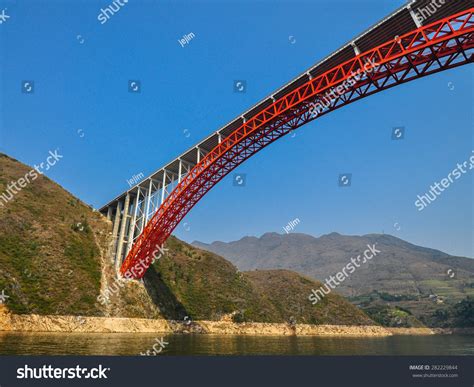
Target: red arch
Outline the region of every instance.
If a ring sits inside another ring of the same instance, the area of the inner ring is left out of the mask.
[[[248,158],[255,154],[264,147],[302,125],[314,119],[360,99],[403,83],[445,70],[474,62],[474,7],[400,36],[343,63],[306,83],[282,97],[240,126],[213,149],[196,165],[166,199],[150,220],[130,251],[121,267],[121,274],[129,278],[141,278],[153,260],[153,253],[157,246],[162,246],[179,222],[202,197],[227,174]],[[324,101],[328,91],[338,89],[330,101],[329,106],[319,111],[314,106]],[[362,75],[359,80],[354,74]]]

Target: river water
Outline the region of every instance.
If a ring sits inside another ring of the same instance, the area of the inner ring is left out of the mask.
[[[0,333],[0,355],[137,355],[148,350],[161,348],[157,340],[164,339],[164,348],[158,356],[169,355],[474,355],[474,336],[470,335],[399,336],[381,338],[343,338],[260,336],[184,335],[177,334],[162,336],[158,334],[144,334],[140,333],[128,334],[40,333]]]

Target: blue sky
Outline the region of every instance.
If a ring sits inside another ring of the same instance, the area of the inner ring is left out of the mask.
[[[128,187],[126,180],[139,173],[148,175],[382,18],[404,2],[400,1],[174,1],[131,0],[103,25],[96,17],[112,1],[0,1],[0,11],[5,8],[10,18],[0,26],[0,150],[30,165],[45,160],[49,150],[59,149],[64,158],[46,174],[84,201],[98,208]],[[283,232],[284,225],[297,218],[301,221],[294,230],[317,236],[334,231],[346,234],[389,233],[414,243],[465,256],[474,256],[473,212],[473,172],[467,174],[450,186],[436,201],[421,212],[415,207],[415,198],[473,154],[473,66],[465,66],[389,90],[356,103],[302,127],[293,138],[288,136],[267,148],[235,170],[246,175],[246,187],[233,187],[231,174],[214,188],[190,213],[174,234],[187,241],[233,240],[270,231]],[[247,93],[233,93],[233,80],[247,80]],[[352,173],[352,187],[338,187],[340,173]],[[405,126],[405,139],[391,141],[392,127]],[[128,93],[128,80],[140,80],[142,89],[140,94]],[[24,80],[34,80],[34,94],[20,92]],[[196,36],[183,48],[177,40],[192,32]]]

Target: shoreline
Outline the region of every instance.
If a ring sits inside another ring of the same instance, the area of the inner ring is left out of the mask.
[[[67,316],[40,315],[32,314],[19,315],[11,313],[4,307],[0,306],[0,332],[55,332],[98,333],[161,333],[165,334],[184,333],[231,335],[290,336],[330,336],[353,337],[385,337],[393,335],[390,331],[380,326],[358,326],[297,324],[293,327],[285,323],[259,323],[255,322],[237,323],[228,320],[214,321],[173,321],[162,319],[155,319],[115,317]]]
[[[0,305],[0,332],[28,332],[45,333],[49,332],[76,333],[152,333],[173,334],[177,333],[188,334],[246,335],[267,336],[310,336],[333,337],[387,337],[397,335],[428,335],[462,333],[459,329],[421,328],[387,328],[379,326],[316,325],[304,324],[297,324],[292,326],[286,323],[265,323],[257,322],[235,323],[229,320],[213,321],[176,321],[161,319],[155,319],[116,317],[68,316],[42,315],[31,314],[19,315],[10,313],[4,306]],[[472,329],[463,333],[474,333]]]

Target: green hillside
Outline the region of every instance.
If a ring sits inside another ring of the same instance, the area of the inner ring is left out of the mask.
[[[225,314],[234,313],[234,321],[279,322],[288,322],[295,321],[299,323],[354,325],[374,324],[367,316],[349,303],[342,297],[332,293],[315,306],[307,300],[312,288],[318,288],[322,285],[318,282],[286,270],[279,270],[240,272],[230,263],[217,255],[194,247],[171,237],[166,245],[170,250],[166,256],[155,262],[154,266],[146,275],[147,286],[153,286],[157,289],[156,294],[174,294],[175,305],[162,305],[160,310],[180,311],[169,318],[181,318],[186,315],[196,320],[217,320]]]
[[[312,305],[307,298],[312,289],[317,289],[321,287],[321,283],[312,279],[304,277],[294,272],[287,270],[259,270],[245,273],[246,276],[256,289],[263,299],[267,300],[271,304],[275,311],[272,318],[282,321],[288,320],[288,316],[292,316],[296,322],[300,323],[321,324],[329,324],[342,325],[346,324],[361,325],[365,324],[369,325],[374,323],[363,312],[348,302],[341,296],[334,293],[329,294],[315,305]]]
[[[40,176],[25,187],[9,201],[0,206],[0,293],[3,289],[8,297],[6,305],[14,313],[94,315],[179,319],[188,316],[194,320],[218,320],[230,313],[235,321],[322,323],[350,325],[373,324],[372,320],[340,296],[332,294],[313,307],[307,298],[312,288],[319,288],[322,284],[287,270],[240,272],[229,262],[218,255],[193,247],[171,236],[165,247],[170,251],[153,265],[144,278],[144,286],[139,281],[125,282],[105,306],[97,301],[100,291],[117,283],[110,258],[106,254],[110,241],[111,223],[46,177]],[[0,154],[0,195],[7,190],[7,185],[28,173],[32,169],[7,156]]]
[[[8,296],[7,305],[13,312],[20,313],[95,315],[101,313],[95,302],[100,286],[101,272],[99,244],[103,244],[108,230],[108,224],[99,213],[95,212],[45,176],[39,176],[0,207],[0,291],[4,289]],[[5,155],[0,154],[0,194],[6,192],[8,184],[29,173],[30,168]]]

